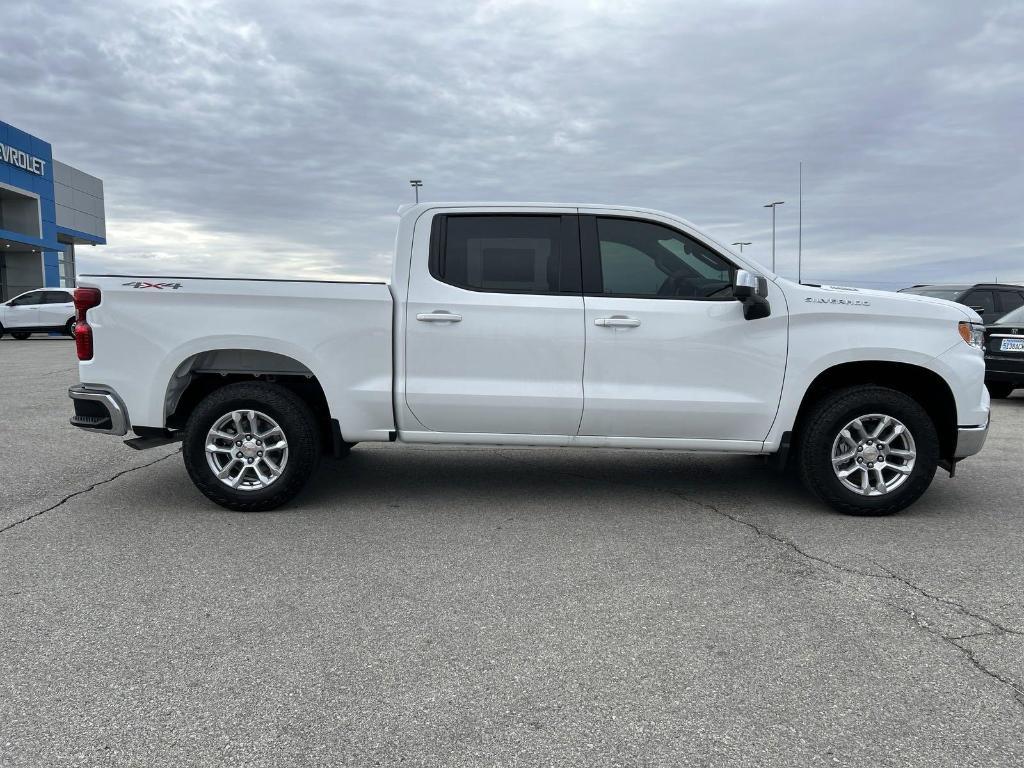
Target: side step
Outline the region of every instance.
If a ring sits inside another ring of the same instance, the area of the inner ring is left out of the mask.
[[[171,444],[176,442],[180,442],[183,438],[183,431],[171,432],[164,430],[154,430],[155,434],[143,435],[123,441],[127,446],[140,451]]]

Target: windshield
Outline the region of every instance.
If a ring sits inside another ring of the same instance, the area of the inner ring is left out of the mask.
[[[1024,325],[1024,305],[1012,311],[995,321],[995,325]]]
[[[957,297],[961,294],[963,289],[935,288],[916,288],[902,291],[908,293],[953,301],[956,301]]]

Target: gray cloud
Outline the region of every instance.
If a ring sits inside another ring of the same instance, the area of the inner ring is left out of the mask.
[[[778,269],[795,274],[798,161],[804,161],[804,277],[893,287],[913,282],[987,279],[1024,280],[1024,133],[1024,3],[969,4],[958,2],[640,2],[394,4],[321,2],[102,2],[79,4],[41,0],[7,9],[0,33],[2,119],[52,141],[57,157],[106,179],[110,246],[81,252],[86,267],[206,274],[386,275],[398,203],[411,199],[408,178],[425,179],[424,198],[617,202],[665,209],[687,217],[722,241],[753,240],[752,256],[770,258],[770,214],[761,204],[779,198]],[[41,45],[26,29],[37,29],[55,44]]]

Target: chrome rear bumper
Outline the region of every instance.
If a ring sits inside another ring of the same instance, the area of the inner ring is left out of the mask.
[[[70,418],[71,425],[88,431],[119,436],[127,434],[130,424],[125,406],[113,390],[99,386],[77,385],[69,388],[68,393],[74,404],[76,414]]]

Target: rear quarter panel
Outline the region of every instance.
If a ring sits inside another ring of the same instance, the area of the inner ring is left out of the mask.
[[[81,383],[111,386],[124,400],[133,426],[163,427],[165,422],[165,396],[174,370],[194,354],[219,349],[259,350],[284,355],[298,361],[316,376],[324,390],[333,417],[339,421],[347,440],[385,440],[394,428],[392,402],[392,298],[387,284],[178,278],[81,276],[77,284],[101,289],[102,303],[87,314],[94,332],[94,360],[79,363]]]

